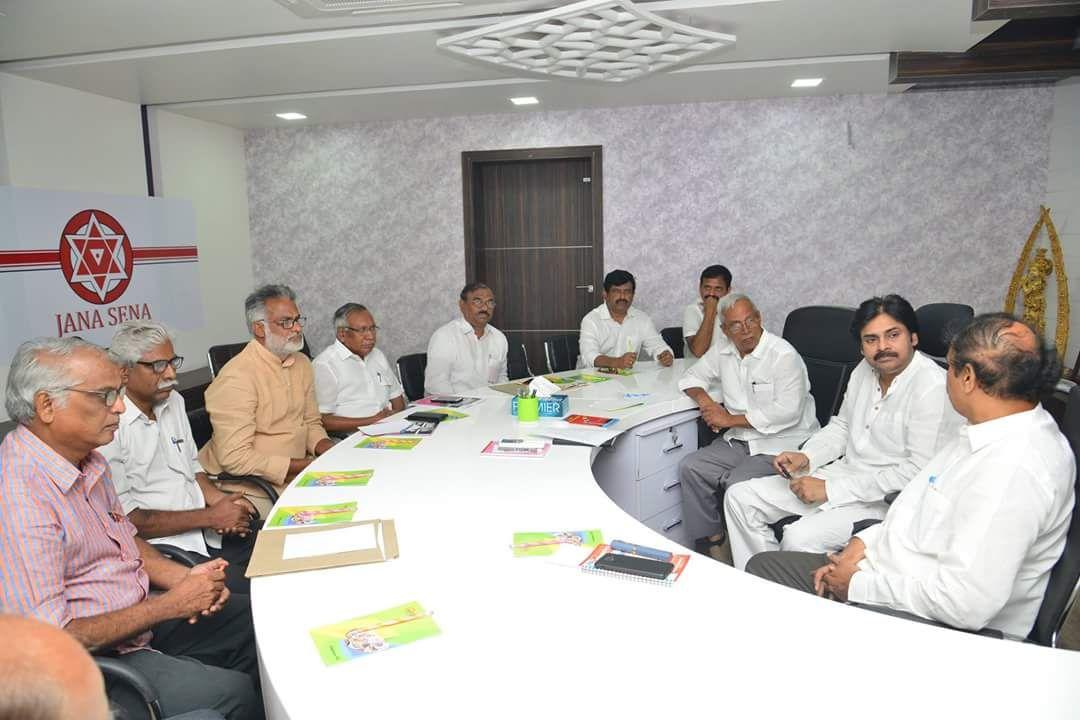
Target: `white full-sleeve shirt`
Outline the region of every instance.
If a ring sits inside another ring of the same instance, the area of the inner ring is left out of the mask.
[[[580,364],[584,367],[593,367],[598,356],[618,357],[629,352],[639,353],[642,348],[654,359],[665,351],[673,352],[656,329],[650,317],[644,312],[630,307],[621,324],[612,318],[606,303],[602,303],[584,316],[581,322],[579,342]]]
[[[856,502],[879,502],[888,494],[902,489],[944,443],[952,439],[963,422],[948,400],[945,389],[945,371],[928,357],[916,351],[910,363],[891,383],[886,393],[882,394],[877,371],[864,359],[852,372],[840,411],[819,431],[808,440],[801,451],[809,457],[812,475],[825,480],[827,500],[821,507],[826,509]]]
[[[191,432],[183,397],[174,390],[164,401],[154,407],[155,420],[150,420],[131,400],[126,401],[113,441],[98,449],[110,464],[112,481],[125,515],[136,509],[170,511],[185,511],[205,508],[205,498],[195,476],[203,471]],[[151,543],[165,543],[207,556],[207,539],[213,547],[220,547],[220,535],[212,531],[192,530],[180,534],[150,539]]]
[[[1018,636],[1026,636],[1034,624],[1053,566],[1064,549],[1073,506],[1075,469],[1073,453],[1049,412],[1037,408],[962,428],[955,439],[934,456],[901,492],[882,523],[859,533],[867,550],[850,582],[848,596],[853,601],[897,608],[963,629],[993,628]]]
[[[718,391],[718,399],[732,415],[745,415],[752,428],[728,428],[723,437],[729,441],[735,439],[747,442],[751,454],[772,454],[795,449],[819,427],[804,360],[789,342],[764,330],[759,343],[751,353],[743,357],[732,343],[714,344],[703,357],[688,369],[677,384],[682,392],[694,386],[707,391],[714,388]]]
[[[477,338],[474,329],[464,318],[457,318],[438,328],[430,339],[427,352],[427,365],[425,373],[425,392],[446,394],[461,393],[473,388],[507,382],[507,357],[508,345],[505,335],[491,324],[487,325],[482,338]]]
[[[313,362],[316,395],[320,413],[329,414],[350,418],[360,418],[372,416],[388,406],[391,399],[401,396],[403,392],[401,385],[381,350],[374,348],[363,359],[337,340],[318,355]]]
[[[697,335],[704,320],[704,302],[700,299],[687,305],[683,315],[682,332],[684,339]],[[721,329],[722,319],[721,313],[718,311],[715,318],[712,338],[710,348],[716,345],[730,342]],[[685,340],[686,353],[688,357],[695,357],[689,345],[689,341]]]

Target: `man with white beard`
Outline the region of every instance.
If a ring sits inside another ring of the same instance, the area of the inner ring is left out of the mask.
[[[124,512],[143,538],[153,543],[167,543],[208,559],[222,557],[227,561],[226,582],[232,592],[248,594],[250,582],[244,577],[255,536],[250,524],[256,508],[241,494],[223,492],[211,482],[199,462],[183,396],[176,391],[178,371],[184,358],[175,354],[173,339],[166,326],[150,321],[130,321],[122,324],[110,343],[109,357],[125,370],[127,401],[112,442],[98,449],[110,464],[113,484]]]
[[[333,446],[323,426],[316,399],[311,361],[302,353],[304,317],[299,314],[295,294],[288,286],[272,284],[259,287],[245,299],[245,314],[249,330],[253,338],[242,351],[225,365],[205,392],[206,406],[213,429],[212,439],[201,449],[198,459],[207,472],[213,474],[254,475],[282,487],[319,455]]]

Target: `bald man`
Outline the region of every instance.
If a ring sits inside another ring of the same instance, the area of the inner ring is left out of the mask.
[[[838,554],[767,552],[753,556],[746,571],[819,595],[902,610],[958,628],[977,630],[987,627],[1020,637],[1030,634],[1052,570],[1064,548],[1074,502],[1075,462],[1071,448],[1052,417],[1040,406],[1039,397],[1060,377],[1060,364],[1031,327],[1002,312],[975,317],[951,342],[946,387],[950,402],[969,423],[905,487],[881,523],[862,531]]]

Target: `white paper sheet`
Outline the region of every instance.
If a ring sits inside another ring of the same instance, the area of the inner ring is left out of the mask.
[[[368,436],[378,436],[399,434],[412,424],[412,421],[403,419],[397,420],[388,420],[361,427],[359,431]]]
[[[283,542],[282,560],[286,560],[377,548],[376,535],[376,525],[372,523],[344,528],[328,529],[322,531],[288,535]]]

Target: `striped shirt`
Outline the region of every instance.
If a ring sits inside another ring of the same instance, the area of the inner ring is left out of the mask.
[[[0,611],[31,616],[63,628],[75,618],[91,617],[131,607],[147,598],[149,583],[135,538],[136,530],[126,517],[110,480],[109,465],[99,453],[93,450],[77,468],[25,427],[19,425],[0,444]],[[121,653],[147,646],[152,633],[147,631],[116,646]]]

